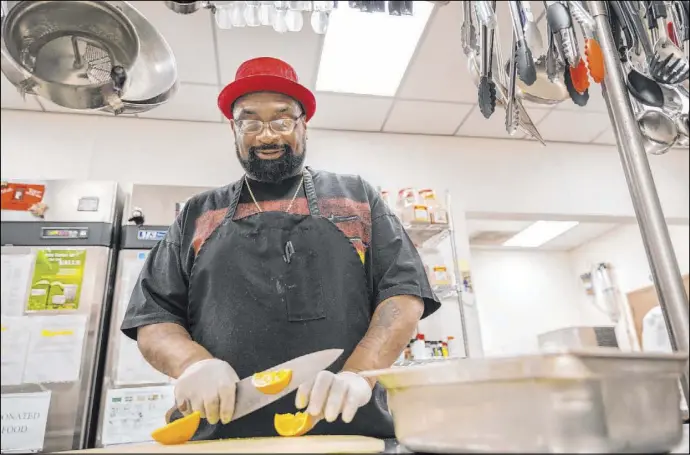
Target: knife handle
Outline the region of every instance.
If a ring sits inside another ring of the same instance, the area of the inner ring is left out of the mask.
[[[166,424],[169,424],[184,417],[184,416],[181,411],[180,411],[176,405],[175,405],[167,411],[165,415],[165,420]]]

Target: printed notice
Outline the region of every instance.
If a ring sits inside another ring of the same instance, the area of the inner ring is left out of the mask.
[[[170,378],[154,369],[143,357],[136,342],[117,331],[117,362],[115,368],[114,384],[118,386],[138,384],[145,384],[168,383]],[[133,289],[145,261],[146,253],[142,252],[138,254],[137,258],[125,261],[120,278],[120,296],[117,309],[118,313],[117,326],[121,324]]]
[[[45,249],[37,252],[29,299],[27,305],[27,311],[60,310],[75,310],[79,308],[79,304],[86,258],[86,251],[73,249],[69,250]]]
[[[158,387],[146,387],[123,389],[112,389],[108,391],[105,403],[102,436],[102,442],[104,446],[152,441],[151,435],[152,431],[165,425],[165,414],[174,404],[174,388],[170,386],[160,386]]]
[[[1,271],[0,292],[0,303],[2,315],[9,316],[19,316],[23,314],[27,291],[29,286],[30,275],[33,264],[33,254],[2,254],[0,267]]]
[[[45,185],[17,183],[2,182],[0,193],[0,206],[2,210],[29,211],[33,206],[42,202],[45,192]]]
[[[50,390],[46,392],[7,394],[2,394],[0,407],[2,416],[1,427],[1,452],[39,452],[43,450],[45,434],[51,395]]]
[[[21,384],[23,375],[30,335],[28,330],[28,317],[10,317],[2,316],[0,324],[2,336],[1,341],[1,386],[17,385]]]
[[[57,316],[30,316],[30,339],[23,381],[25,383],[44,383],[71,382],[79,380],[81,361],[86,329],[87,315],[61,315]]]

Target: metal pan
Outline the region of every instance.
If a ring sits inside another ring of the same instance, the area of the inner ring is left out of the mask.
[[[438,453],[482,452],[545,453],[665,453],[678,445],[682,437],[679,379],[687,364],[687,354],[657,354],[627,353],[601,348],[594,351],[566,351],[502,358],[463,359],[436,364],[365,372],[364,376],[377,378],[388,391],[388,404],[394,420],[396,437],[406,447],[415,452]]]

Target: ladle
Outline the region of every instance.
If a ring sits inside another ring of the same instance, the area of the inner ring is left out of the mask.
[[[679,132],[673,119],[672,119],[660,109],[651,107],[644,107],[636,100],[632,99],[632,106],[636,116],[644,144],[645,150],[649,153],[655,155],[660,155],[666,153],[669,148],[673,146],[679,136]]]

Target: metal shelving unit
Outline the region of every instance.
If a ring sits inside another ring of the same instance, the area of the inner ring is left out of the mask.
[[[432,288],[440,300],[449,300],[453,298],[457,301],[459,308],[461,331],[463,350],[463,357],[469,357],[469,351],[467,332],[467,326],[461,289],[462,277],[459,270],[458,263],[459,263],[456,242],[450,192],[445,190],[445,205],[448,212],[449,224],[435,224],[415,222],[403,225],[412,240],[420,249],[422,255],[424,249],[435,248],[439,246],[442,242],[449,240],[451,249],[453,278],[455,284],[444,286],[436,286]],[[441,362],[446,359],[440,359]]]

